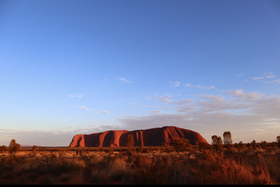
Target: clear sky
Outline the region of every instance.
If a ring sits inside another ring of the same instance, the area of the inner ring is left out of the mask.
[[[8,145],[12,138],[21,144],[48,146],[68,146],[75,134],[88,134],[112,130],[135,130],[166,126],[175,126],[199,132],[210,144],[212,135],[222,136],[224,131],[231,131],[233,143],[257,141],[276,142],[276,136],[280,135],[280,1],[260,0],[109,0],[23,0],[0,0],[0,145]]]

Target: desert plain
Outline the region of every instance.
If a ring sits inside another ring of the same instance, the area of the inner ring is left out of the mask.
[[[3,184],[280,184],[280,149],[277,142],[267,143],[266,142],[242,144],[221,145],[218,149],[213,145],[202,143],[195,145],[188,144],[184,147],[168,146],[143,146],[121,147],[33,147],[20,148],[15,152],[11,154],[8,150],[2,150],[0,154],[0,183]]]

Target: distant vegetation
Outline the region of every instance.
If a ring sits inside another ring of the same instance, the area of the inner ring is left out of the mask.
[[[190,144],[188,139],[175,139],[170,146],[159,146],[155,147],[149,146],[133,146],[132,136],[127,136],[127,147],[40,147],[36,146],[24,148],[18,146],[14,138],[11,142],[9,147],[4,146],[0,147],[0,183],[3,184],[253,184],[280,184],[280,137],[277,137],[276,142],[268,142],[264,141],[258,142],[254,140],[250,143],[245,144],[241,142],[232,144],[232,140],[231,133],[228,131],[223,134],[223,141],[220,136],[212,135],[212,144],[202,143],[195,145]]]
[[[10,143],[9,148],[10,155],[14,154],[19,150],[20,146],[20,144],[17,144],[15,139],[12,139]]]

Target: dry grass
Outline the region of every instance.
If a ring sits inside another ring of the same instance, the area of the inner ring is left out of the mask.
[[[280,184],[280,150],[276,148],[268,150],[258,148],[254,150],[250,147],[246,147],[241,151],[234,148],[229,151],[224,150],[217,152],[212,149],[192,149],[181,152],[177,152],[161,147],[159,149],[148,147],[140,150],[135,149],[114,151],[95,150],[93,151],[83,151],[76,154],[76,150],[56,151],[39,151],[35,152],[22,150],[11,157],[6,153],[0,153],[0,183],[3,184]]]

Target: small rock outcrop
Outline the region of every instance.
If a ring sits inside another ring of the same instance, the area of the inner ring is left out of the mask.
[[[166,126],[161,128],[154,128],[142,130],[136,130],[132,131],[124,130],[112,130],[99,133],[95,133],[87,135],[85,134],[79,134],[74,136],[69,146],[70,147],[115,147],[126,146],[126,141],[128,134],[132,134],[134,138],[134,146],[164,146],[168,145],[175,139],[181,138],[185,138],[189,139],[192,145],[196,145],[202,142],[208,144],[206,140],[198,133],[194,131],[186,129],[173,126]]]

